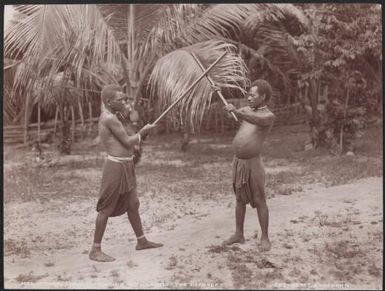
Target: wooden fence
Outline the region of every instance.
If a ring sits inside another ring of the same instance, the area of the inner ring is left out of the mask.
[[[234,121],[230,115],[223,111],[223,104],[219,103],[214,103],[204,118],[200,131],[202,133],[222,133],[235,130],[240,125]],[[274,126],[300,124],[305,122],[306,117],[301,105],[298,103],[293,105],[271,107],[271,109],[277,117]],[[86,138],[95,138],[97,135],[97,128],[98,116],[88,120],[82,125],[81,121],[77,120],[71,134],[75,141],[79,141]],[[3,143],[7,145],[23,144],[23,125],[13,125],[3,127]],[[44,142],[51,135],[59,134],[61,125],[59,121],[55,127],[54,121],[49,121],[40,123],[40,140]],[[166,118],[159,123],[159,128],[158,133],[171,133],[179,130]],[[38,140],[38,123],[28,125],[28,144]],[[236,107],[242,106],[244,101],[238,101],[239,99],[232,102]]]

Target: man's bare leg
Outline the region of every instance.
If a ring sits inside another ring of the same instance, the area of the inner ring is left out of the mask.
[[[261,228],[262,233],[261,237],[261,241],[260,250],[263,251],[267,251],[271,249],[271,243],[268,236],[268,235],[269,213],[267,205],[265,200],[263,199],[261,202],[257,203],[257,210],[258,218]]]
[[[140,250],[152,248],[157,248],[163,246],[163,244],[154,242],[148,241],[144,235],[140,216],[139,211],[139,206],[140,204],[138,199],[136,190],[134,190],[130,193],[129,210],[127,211],[127,215],[131,225],[137,238],[137,241],[136,250]]]
[[[109,256],[103,252],[101,250],[101,243],[106,227],[109,215],[109,214],[102,211],[100,211],[97,216],[95,225],[96,224],[94,236],[94,243],[89,254],[89,258],[96,261],[103,262],[110,262],[115,260],[113,257]]]
[[[257,210],[258,218],[262,233],[260,243],[260,251],[267,251],[271,249],[271,244],[268,236],[269,214],[268,208],[266,202],[264,187],[265,185],[265,172],[264,167],[260,159],[261,158],[256,158],[252,164],[252,170],[250,182],[250,186],[253,193],[254,200]]]
[[[244,235],[244,223],[246,211],[246,204],[239,200],[236,200],[235,218],[236,220],[236,229],[235,234],[230,237],[229,239],[224,242],[224,244],[228,245],[236,243],[243,243],[245,242]]]

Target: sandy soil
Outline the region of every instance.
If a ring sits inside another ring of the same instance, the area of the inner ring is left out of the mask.
[[[141,199],[141,212],[147,236],[150,240],[163,242],[165,246],[158,249],[135,251],[135,237],[125,216],[114,218],[109,221],[103,244],[105,252],[115,257],[116,261],[109,263],[100,263],[88,260],[88,251],[92,240],[96,197],[80,200],[47,200],[43,198],[36,202],[9,202],[4,209],[4,239],[7,243],[4,260],[4,283],[6,288],[70,288],[91,289],[122,288],[161,289],[171,288],[214,289],[240,288],[317,289],[382,289],[383,222],[382,193],[382,178],[368,178],[346,185],[326,188],[310,184],[304,191],[287,195],[276,195],[268,200],[270,212],[270,235],[273,249],[266,253],[260,253],[257,248],[259,228],[255,210],[248,207],[245,225],[246,242],[229,247],[221,246],[222,241],[229,237],[234,229],[234,198],[231,193],[217,199],[203,200],[182,195],[179,201],[158,197],[154,206],[152,193],[145,193]],[[99,180],[101,172],[87,171],[84,177]],[[178,207],[182,202],[189,210],[182,213]]]

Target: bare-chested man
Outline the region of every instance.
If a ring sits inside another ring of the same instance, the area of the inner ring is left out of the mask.
[[[265,172],[261,157],[261,152],[263,143],[273,124],[275,116],[267,107],[266,105],[271,96],[272,92],[270,84],[264,80],[256,80],[251,85],[248,97],[249,106],[237,109],[231,104],[225,105],[225,111],[232,112],[243,122],[233,140],[234,155],[233,164],[233,187],[236,197],[236,209],[235,213],[236,223],[236,229],[235,234],[228,239],[224,244],[244,243],[244,222],[246,210],[246,204],[250,203],[253,208],[257,208],[258,217],[262,232],[260,247],[261,251],[268,251],[272,247],[268,235],[268,223],[269,215],[264,191],[265,183]]]
[[[155,126],[151,124],[146,125],[136,133],[132,127],[128,126],[124,127],[122,123],[125,114],[132,106],[132,100],[123,93],[122,88],[116,85],[109,85],[104,87],[101,94],[102,101],[104,105],[99,119],[99,136],[102,144],[108,155],[103,168],[103,173],[98,203],[96,208],[98,212],[96,220],[96,225],[93,245],[88,257],[94,261],[109,262],[115,259],[101,251],[101,243],[109,217],[119,216],[126,213],[137,238],[136,250],[160,247],[164,244],[151,242],[147,240],[143,232],[141,220],[139,213],[139,201],[136,189],[136,181],[133,157],[134,147],[140,145],[142,138],[150,132]]]

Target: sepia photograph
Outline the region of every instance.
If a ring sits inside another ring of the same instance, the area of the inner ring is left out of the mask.
[[[283,290],[383,290],[383,58],[382,5],[375,3],[208,3],[78,3],[70,4],[49,3],[3,4],[3,289],[77,289],[92,290],[96,289]]]

